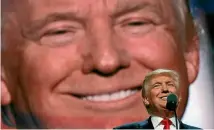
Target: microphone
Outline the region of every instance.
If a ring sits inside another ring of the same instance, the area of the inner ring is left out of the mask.
[[[167,97],[167,101],[166,108],[169,110],[174,112],[175,113],[176,125],[176,129],[178,130],[178,123],[176,110],[178,102],[178,99],[176,95],[174,94],[169,94]]]
[[[171,111],[175,111],[177,107],[177,104],[178,100],[176,95],[174,94],[169,94],[167,97],[167,101],[166,108]]]

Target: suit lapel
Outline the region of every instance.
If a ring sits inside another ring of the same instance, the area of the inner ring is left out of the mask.
[[[180,129],[186,129],[185,125],[182,123],[183,122],[179,120],[180,125]]]
[[[144,129],[154,129],[153,125],[151,121],[151,116],[146,120],[145,120],[143,124],[142,123],[140,127]]]

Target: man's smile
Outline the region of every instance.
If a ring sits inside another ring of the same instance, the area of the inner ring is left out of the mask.
[[[70,97],[73,101],[81,103],[86,108],[101,111],[105,111],[120,110],[128,107],[132,107],[137,101],[141,102],[140,96],[141,94],[141,86],[137,86],[139,87],[130,88],[128,89],[118,90],[110,92],[105,92],[94,94],[81,94],[63,93],[66,95]]]
[[[167,96],[165,96],[160,98],[165,101],[167,100]]]
[[[164,101],[167,101],[167,98],[169,94],[161,96],[159,98]]]
[[[129,89],[117,91],[116,92],[106,93],[94,95],[86,95],[79,97],[81,96],[76,96],[84,100],[86,100],[96,102],[104,102],[115,101],[124,99],[137,93],[141,88],[142,87],[138,87],[130,89]]]

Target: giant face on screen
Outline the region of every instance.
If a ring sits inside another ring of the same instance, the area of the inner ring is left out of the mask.
[[[144,106],[142,101],[140,88],[146,74],[151,71],[160,68],[166,68],[174,70],[178,72],[181,78],[180,86],[182,99],[178,108],[178,114],[180,118],[184,112],[187,101],[189,85],[194,81],[198,73],[198,42],[196,34],[192,28],[192,22],[186,9],[185,4],[182,4],[182,0],[18,0],[2,0],[3,10],[2,39],[3,37],[1,82],[3,91],[2,105],[13,104],[15,110],[23,115],[31,114],[39,120],[44,128],[111,128],[115,126],[134,121],[140,121],[145,119],[149,116]]]

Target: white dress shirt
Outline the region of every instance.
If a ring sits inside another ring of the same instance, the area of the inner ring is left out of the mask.
[[[155,130],[163,130],[164,126],[165,125],[161,124],[161,122],[163,119],[163,118],[156,116],[152,116],[151,119],[153,126]],[[175,117],[173,117],[168,120],[171,120],[172,124],[170,126],[170,130],[176,130],[176,122]],[[177,121],[178,125],[178,130],[179,128],[179,121]]]

